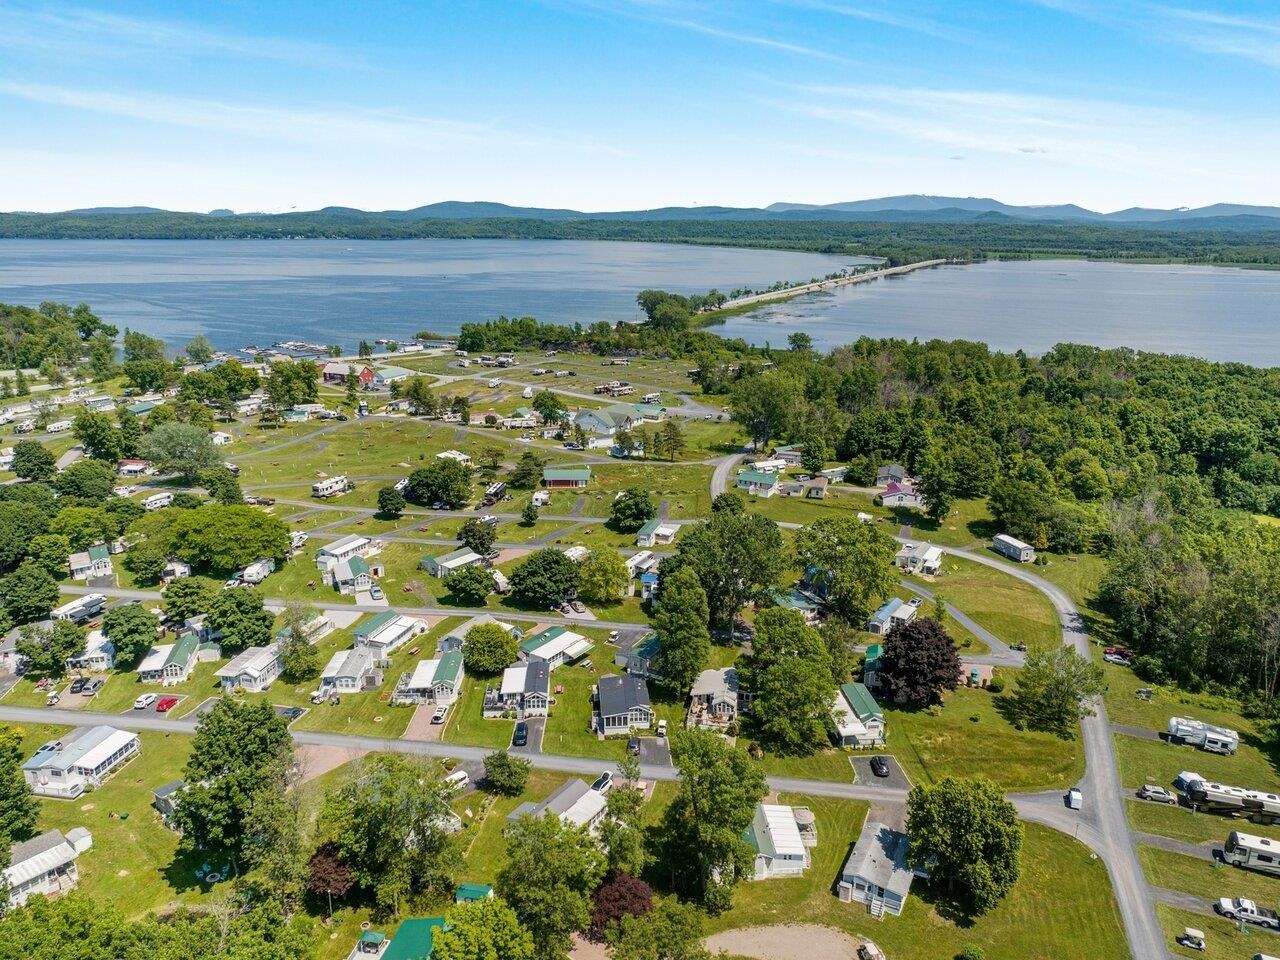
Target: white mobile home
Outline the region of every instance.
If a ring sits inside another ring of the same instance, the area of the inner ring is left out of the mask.
[[[915,873],[907,864],[909,836],[870,819],[865,824],[844,865],[837,888],[839,899],[845,902],[865,903],[873,916],[879,918],[885,913],[897,916],[902,913]]]
[[[841,745],[862,748],[874,747],[886,743],[885,714],[863,683],[850,682],[840,686],[833,699],[831,711],[833,721],[837,729]]]
[[[145,510],[151,511],[167,507],[173,502],[173,494],[169,492],[162,492],[147,497],[141,501]]]
[[[373,690],[380,686],[382,681],[382,673],[374,664],[372,652],[367,648],[354,648],[336,652],[323,670],[321,676],[320,690],[325,693],[352,693]]]
[[[557,625],[542,631],[522,641],[519,648],[519,659],[530,662],[538,661],[547,662],[549,671],[553,671],[564,663],[571,662],[587,655],[593,647],[592,642],[587,638],[568,630],[566,627]]]
[[[50,616],[54,620],[67,619],[77,623],[83,623],[100,615],[104,612],[106,605],[106,596],[99,594],[88,594],[72,600],[52,610]]]
[[[92,835],[83,828],[75,828],[66,835],[55,829],[44,832],[26,841],[12,845],[10,849],[9,866],[3,870],[3,886],[7,891],[9,908],[22,907],[32,895],[53,897],[73,889],[78,883],[76,860],[80,852],[92,846]]]
[[[140,751],[140,740],[137,734],[104,725],[87,728],[77,728],[62,738],[44,744],[23,765],[24,778],[35,795],[74,800],[87,789],[99,786],[120,766]]]
[[[1032,562],[1035,558],[1035,551],[1033,547],[1006,534],[998,534],[993,537],[992,546],[996,551],[1009,558],[1019,562]]]
[[[381,548],[380,542],[356,535],[349,535],[319,548],[316,553],[315,560],[318,569],[329,571],[336,564],[354,557],[366,558],[379,552]]]
[[[775,877],[798,876],[810,866],[810,856],[798,823],[795,809],[789,806],[761,803],[756,806],[752,823],[744,837],[745,842],[755,850],[753,880],[763,880]]]
[[[224,691],[230,693],[240,689],[249,692],[261,692],[266,691],[283,670],[280,645],[276,641],[264,646],[249,647],[236,656],[227,664],[215,672]]]
[[[91,630],[87,635],[84,649],[79,653],[66,659],[67,671],[76,672],[106,672],[114,667],[115,646],[101,630]]]
[[[387,656],[413,637],[417,636],[427,630],[427,623],[420,619],[400,614],[393,610],[387,610],[376,615],[357,627],[353,632],[355,645],[369,647],[378,661],[386,660]]]
[[[393,702],[409,704],[435,703],[441,705],[449,705],[455,702],[461,690],[463,671],[463,658],[461,652],[453,651],[434,659],[419,661],[412,673],[402,677],[393,696]]]
[[[140,683],[159,683],[165,686],[169,686],[181,683],[188,679],[194,669],[199,657],[200,638],[193,632],[184,632],[178,639],[176,643],[153,646],[137,667]]]
[[[506,713],[512,713],[518,718],[547,715],[550,703],[550,674],[547,663],[540,661],[515,663],[504,670],[499,688],[486,688],[483,706],[483,717],[499,717]]]

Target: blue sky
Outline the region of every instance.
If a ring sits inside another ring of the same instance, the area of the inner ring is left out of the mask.
[[[268,2],[41,4],[0,1],[0,209],[53,210],[92,205],[146,204],[175,209],[289,210],[339,204],[387,210],[454,198],[598,210],[693,204],[764,205],[774,201],[831,202],[902,193],[992,196],[1013,203],[1076,202],[1094,208],[1194,206],[1212,202],[1280,203],[1275,167],[1280,145],[1280,8],[1272,3],[1135,3],[1070,0],[893,3],[844,0],[478,0],[474,2]]]

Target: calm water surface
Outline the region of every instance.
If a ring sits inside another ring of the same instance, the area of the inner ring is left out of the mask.
[[[1010,261],[934,268],[783,302],[752,314],[735,317],[715,329],[726,336],[783,345],[789,332],[804,328],[823,348],[851,342],[861,336],[978,340],[1000,349],[1041,352],[1059,342],[1128,347],[1264,365],[1280,365],[1280,271],[1173,265],[1139,265],[1070,261]]]
[[[335,241],[322,240],[134,241],[56,241],[0,240],[0,302],[35,305],[42,301],[88,302],[103,319],[181,344],[201,332],[223,349],[288,339],[352,345],[361,338],[408,338],[420,330],[455,333],[463,322],[487,320],[503,314],[571,324],[639,319],[635,293],[652,286],[684,293],[766,287],[777,281],[822,276],[863,259],[802,253],[647,243],[477,240]]]
[[[0,241],[0,302],[35,304],[47,299],[89,303],[109,321],[181,343],[202,332],[223,349],[290,339],[351,345],[361,338],[406,338],[418,331],[456,332],[462,322],[526,315],[562,324],[636,319],[635,292],[654,286],[688,293],[818,277],[860,261],[856,258],[776,251],[623,242],[443,240],[397,241]],[[1063,261],[1034,261],[943,267],[844,288],[767,307],[713,328],[724,335],[782,347],[791,331],[806,330],[822,348],[850,342],[861,336],[979,340],[998,348],[1040,352],[1061,341],[1131,347],[1280,366],[1280,272],[1192,266],[1155,266]]]

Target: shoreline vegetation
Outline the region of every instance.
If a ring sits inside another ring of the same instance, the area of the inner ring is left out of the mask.
[[[624,221],[509,218],[398,220],[372,214],[315,213],[216,217],[168,212],[118,215],[0,213],[1,239],[524,239],[611,240],[709,245],[881,257],[889,267],[938,258],[964,260],[1063,257],[1119,261],[1280,266],[1280,230],[1260,228],[1183,227],[1168,229],[1109,225],[1002,222],[923,223],[880,221],[780,220],[719,221],[701,220]]]

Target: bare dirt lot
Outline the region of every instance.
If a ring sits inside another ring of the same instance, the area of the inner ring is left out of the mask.
[[[857,941],[837,930],[812,924],[785,924],[725,931],[707,938],[706,946],[713,954],[723,951],[731,955],[759,958],[759,960],[848,960],[856,955]]]

